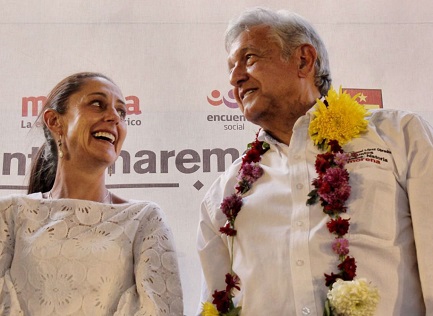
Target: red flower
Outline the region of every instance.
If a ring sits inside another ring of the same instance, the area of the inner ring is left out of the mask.
[[[321,187],[322,183],[322,178],[320,177],[313,179],[312,184],[316,189],[319,189]]]
[[[328,144],[330,146],[331,150],[331,152],[335,153],[339,152],[343,152],[342,148],[339,144],[338,141],[334,140],[330,140]]]
[[[242,163],[259,162],[261,158],[262,155],[267,151],[268,151],[269,147],[267,147],[263,148],[263,146],[264,142],[262,142],[257,139],[257,134],[256,136],[256,140],[250,144],[249,143],[249,148],[242,159]]]
[[[341,275],[339,274],[335,274],[332,272],[331,271],[331,275],[329,275],[325,273],[324,276],[325,274],[325,279],[326,283],[325,283],[327,287],[331,286],[334,282],[335,283],[338,278],[341,278]]]
[[[321,185],[318,188],[318,193],[322,198],[327,194],[328,194],[332,191],[332,187],[329,182],[326,182],[322,180],[317,183]]]
[[[339,236],[344,236],[348,231],[350,225],[349,220],[351,219],[343,219],[340,217],[336,218],[338,219],[332,219],[327,223],[327,227],[328,227],[330,233],[334,233]]]
[[[237,234],[237,230],[231,227],[230,223],[227,223],[227,224],[219,229],[220,232],[229,236],[235,236]]]
[[[323,202],[322,204],[324,213],[325,213],[331,216],[337,214],[343,213],[346,212],[347,208],[347,207],[344,206],[344,202],[335,201],[334,200],[332,204],[326,204],[326,202]]]
[[[243,158],[243,163],[257,162],[260,161],[261,157],[261,152],[254,147],[251,148],[251,149],[247,151],[247,152]]]
[[[258,140],[258,135],[256,135],[256,138],[254,142],[249,144],[249,148],[243,158],[242,161],[243,165],[244,163],[259,162],[261,159],[261,155],[263,155],[269,148],[269,146],[264,146],[264,142]]]
[[[315,165],[316,172],[320,175],[319,176],[325,173],[327,169],[331,167],[333,163],[334,158],[334,154],[328,152],[323,154],[318,154],[316,158]]]
[[[237,275],[233,275],[229,273],[227,273],[225,279],[226,285],[227,283],[226,290],[226,291],[231,293],[231,290],[234,288],[238,290],[240,290],[239,283],[240,281],[238,276]]]
[[[221,291],[216,291],[216,289],[213,295],[211,296],[215,299],[213,299],[212,303],[215,304],[218,311],[224,313],[228,312],[231,304],[231,298],[230,294],[226,291],[225,290]]]
[[[356,275],[356,271],[357,265],[356,267],[355,259],[351,257],[347,256],[343,262],[338,265],[338,267],[342,272],[342,279],[346,281],[348,281],[353,280]]]

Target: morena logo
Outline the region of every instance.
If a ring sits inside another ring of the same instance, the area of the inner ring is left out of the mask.
[[[231,88],[223,97],[222,94],[219,90],[213,90],[210,95],[207,98],[208,103],[213,106],[219,106],[223,104],[227,106],[229,108],[234,109],[238,108],[238,105],[234,97],[234,94],[232,89]]]
[[[22,97],[22,102],[21,113],[22,117],[29,117],[29,109],[31,109],[31,117],[37,117],[39,113],[42,109],[45,102],[47,98],[46,96],[39,96],[37,97],[31,96],[27,97]],[[126,99],[127,116],[132,114],[137,115],[142,113],[140,109],[140,102],[138,96],[129,96],[125,97],[125,101]]]
[[[38,116],[39,113],[42,109],[47,97],[43,96],[34,97],[33,95],[28,97],[22,97],[21,116],[25,118],[31,117],[33,119]],[[136,119],[128,116],[131,115],[138,115],[142,113],[140,109],[140,99],[136,96],[125,96],[127,115],[125,121],[128,126],[140,126],[142,122],[140,119]],[[29,121],[21,120],[20,128],[32,128],[34,121]]]

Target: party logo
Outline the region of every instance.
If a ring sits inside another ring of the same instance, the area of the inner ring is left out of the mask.
[[[380,89],[367,89],[347,88],[343,88],[343,91],[345,91],[353,97],[354,96],[359,93],[360,94],[357,99],[357,102],[362,105],[363,105],[368,109],[374,109],[383,108],[382,95],[382,90]]]

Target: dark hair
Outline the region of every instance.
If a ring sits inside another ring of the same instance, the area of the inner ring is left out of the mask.
[[[100,73],[88,72],[80,72],[67,77],[57,84],[48,95],[43,107],[36,120],[40,122],[43,127],[45,142],[39,149],[32,162],[28,188],[28,194],[36,192],[46,192],[52,189],[56,175],[58,159],[58,151],[56,142],[51,133],[43,121],[43,114],[46,109],[52,109],[56,111],[60,114],[65,114],[68,108],[68,102],[71,95],[79,91],[85,83],[88,78],[103,78],[113,83],[111,79]]]
[[[332,82],[327,50],[319,35],[311,24],[301,16],[285,10],[275,11],[266,8],[256,7],[244,12],[238,17],[231,21],[228,26],[225,35],[225,42],[226,50],[229,51],[233,42],[242,32],[247,30],[254,26],[262,25],[266,25],[270,26],[276,41],[281,46],[283,53],[283,57],[289,58],[296,47],[305,43],[312,45],[317,50],[317,58],[315,66],[315,84],[322,95],[326,95]]]

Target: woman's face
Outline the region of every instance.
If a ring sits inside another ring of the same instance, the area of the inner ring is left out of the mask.
[[[125,138],[127,133],[127,126],[125,121],[126,111],[126,105],[122,94],[119,88],[111,82],[103,78],[97,77],[87,79],[79,91],[71,95],[68,101],[68,107],[66,113],[61,117],[62,131],[62,148],[68,161],[75,161],[81,164],[85,163],[92,167],[98,166],[102,164],[106,167],[114,162],[119,155]]]

